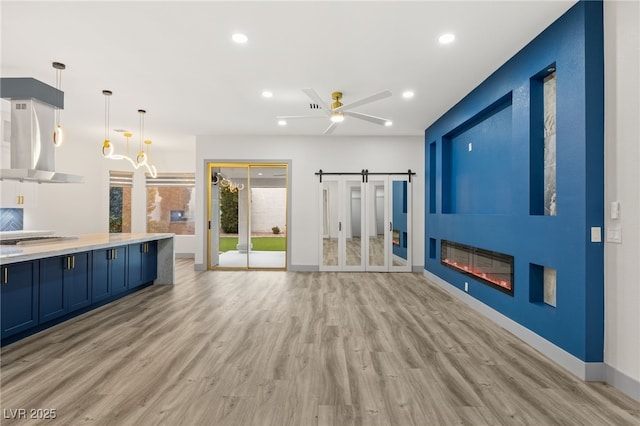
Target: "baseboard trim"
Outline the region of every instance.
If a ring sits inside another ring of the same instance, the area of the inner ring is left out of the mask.
[[[319,266],[317,265],[289,265],[288,267],[288,271],[297,272],[315,272],[319,271]]]
[[[606,364],[605,369],[606,383],[619,390],[640,403],[640,381],[630,377],[611,366]]]
[[[195,258],[195,254],[193,253],[175,253],[175,258],[182,258],[193,259]]]
[[[602,362],[585,362],[552,343],[511,319],[471,296],[432,273],[424,269],[424,274],[425,278],[444,290],[519,338],[540,352],[544,355],[582,380],[587,381],[605,381],[605,364]]]
[[[420,273],[424,271],[424,266],[422,265],[413,265],[412,268],[412,272],[415,273]]]

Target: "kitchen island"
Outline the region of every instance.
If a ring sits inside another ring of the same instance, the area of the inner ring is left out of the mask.
[[[0,246],[2,313],[2,346],[9,343],[106,304],[153,284],[174,285],[175,273],[174,233],[139,233],[111,234],[101,233],[97,234],[85,234],[73,237]]]
[[[0,265],[4,266],[8,264],[50,257],[68,255],[80,252],[112,248],[118,246],[143,243],[153,241],[158,241],[158,275],[154,284],[174,284],[175,255],[174,250],[174,234],[170,233],[96,233],[94,234],[82,234],[78,236],[60,241],[46,242],[35,244],[0,246]]]

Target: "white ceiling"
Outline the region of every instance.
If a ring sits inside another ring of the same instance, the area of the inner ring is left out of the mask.
[[[61,79],[66,103],[61,122],[76,134],[95,135],[95,141],[101,141],[104,133],[104,89],[111,89],[111,127],[138,131],[138,108],[146,109],[146,134],[158,149],[184,145],[200,134],[320,135],[329,123],[328,119],[290,120],[286,127],[277,126],[276,115],[313,115],[302,88],[313,87],[329,104],[332,91],[343,91],[345,104],[388,88],[394,96],[353,110],[393,120],[394,126],[386,127],[347,117],[333,135],[421,135],[428,126],[575,3],[575,1],[450,1],[370,2],[366,1],[228,2],[208,1],[185,2],[152,1],[136,2],[35,2],[2,0],[1,5],[1,77],[32,77],[55,86],[54,60],[67,65]],[[245,46],[231,42],[231,34],[241,31],[250,38]],[[446,31],[457,35],[453,44],[442,46],[437,38]],[[407,89],[415,91],[415,98],[405,101],[400,94]],[[275,94],[268,100],[260,95],[266,88]]]

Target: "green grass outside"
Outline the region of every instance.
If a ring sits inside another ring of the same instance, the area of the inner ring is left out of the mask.
[[[252,237],[251,240],[253,246],[252,250],[257,251],[286,251],[286,237]],[[219,237],[219,252],[225,252],[231,250],[235,250],[238,243],[238,237]]]

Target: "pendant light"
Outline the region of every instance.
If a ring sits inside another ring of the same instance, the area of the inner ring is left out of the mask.
[[[139,117],[139,127],[140,131],[139,140],[139,149],[138,153],[136,157],[136,161],[139,166],[143,165],[147,163],[147,157],[143,149],[144,137],[144,118],[146,111],[142,109],[138,109]]]
[[[149,174],[153,178],[157,178],[157,172],[155,166],[149,164],[149,158],[148,154],[149,148],[152,142],[151,140],[144,140],[144,119],[146,111],[142,109],[138,109],[139,117],[140,128],[139,145],[139,149],[138,153],[136,157],[136,169],[140,167],[145,166]]]
[[[114,153],[114,149],[110,142],[109,135],[109,130],[110,108],[110,97],[112,94],[112,92],[108,90],[103,90],[102,92],[105,97],[105,129],[104,140],[102,148],[102,155],[107,158],[108,158]]]
[[[61,107],[56,107],[54,111],[54,115],[55,127],[53,135],[53,142],[54,146],[59,147],[63,142],[63,131],[62,127],[60,123]],[[56,85],[58,100],[58,104],[61,104],[63,94],[62,93],[61,89],[62,71],[66,69],[65,64],[58,62],[53,62],[52,65],[56,72]]]
[[[129,155],[129,149],[130,145],[129,138],[132,137],[132,133],[125,131],[124,136],[126,140],[126,155],[116,154],[114,146],[110,140],[110,98],[113,93],[109,90],[103,90],[102,92],[105,97],[105,120],[104,141],[102,147],[102,153],[103,157],[114,160],[125,160],[129,162],[135,170],[143,166],[146,167],[148,172],[152,178],[156,178],[157,174],[156,167],[148,163],[148,156],[149,146],[152,142],[149,140],[144,140],[144,115],[146,111],[142,109],[138,110],[140,125],[140,134],[139,151],[134,161]],[[144,148],[146,145],[146,151]]]
[[[102,92],[105,97],[105,128],[104,141],[102,147],[102,153],[103,157],[114,160],[127,160],[133,167],[137,169],[137,164],[128,156],[129,146],[129,138],[133,135],[126,131],[124,135],[127,141],[127,146],[126,151],[127,155],[115,154],[115,149],[110,140],[110,98],[113,93],[109,90],[103,90]]]

